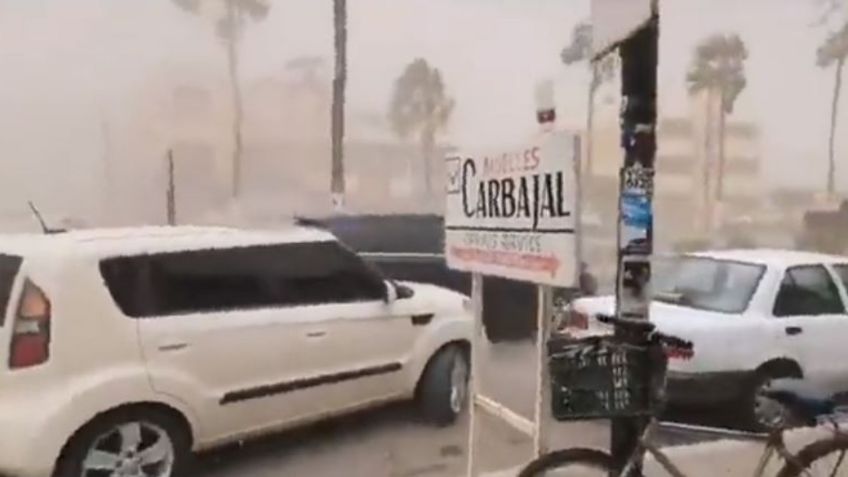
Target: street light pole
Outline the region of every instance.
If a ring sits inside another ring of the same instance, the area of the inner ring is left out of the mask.
[[[651,19],[638,31],[619,46],[622,68],[621,144],[624,150],[624,164],[620,171],[618,239],[618,273],[616,287],[617,316],[641,321],[649,319],[651,263],[650,258],[653,251],[653,191],[656,144],[658,42],[659,36],[659,12],[655,5]],[[647,423],[644,418],[616,418],[612,423],[611,450],[615,464],[621,469],[632,454]],[[645,338],[618,328],[615,335],[636,345]],[[641,465],[631,476],[641,476]]]

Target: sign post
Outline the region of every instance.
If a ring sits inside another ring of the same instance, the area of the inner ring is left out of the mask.
[[[651,266],[650,259],[653,249],[653,215],[654,169],[656,148],[657,78],[659,23],[658,0],[592,0],[592,18],[595,32],[600,32],[593,46],[596,60],[617,47],[621,56],[622,76],[621,138],[625,154],[623,166],[620,170],[618,237],[618,271],[616,283],[616,313],[619,317],[637,320],[649,320]],[[623,467],[635,448],[646,423],[644,419],[622,418],[613,420],[611,443],[612,456],[617,468]],[[642,337],[631,335],[621,329],[615,329],[616,337],[638,344]],[[641,475],[641,469],[637,468],[634,475]]]
[[[577,256],[577,170],[579,166],[579,139],[573,135],[559,132],[545,131],[523,146],[509,150],[477,154],[465,153],[450,154],[446,158],[447,181],[445,223],[445,253],[449,268],[472,272],[472,299],[475,323],[472,362],[468,476],[476,476],[479,468],[474,453],[479,436],[476,417],[478,410],[485,410],[532,437],[537,455],[547,450],[546,424],[550,421],[550,385],[547,370],[547,340],[553,315],[552,287],[575,287],[579,270]],[[480,393],[478,381],[483,333],[483,275],[496,276],[538,284],[537,382],[534,420],[530,421]],[[538,116],[553,122],[552,108]]]
[[[480,395],[479,378],[481,355],[479,343],[484,338],[483,321],[483,276],[479,273],[472,273],[472,310],[474,322],[474,332],[471,353],[471,363],[470,386],[471,394],[469,410],[469,420],[467,476],[478,476],[478,467],[474,451],[477,447],[478,433],[476,418],[477,406],[475,402],[476,396]]]

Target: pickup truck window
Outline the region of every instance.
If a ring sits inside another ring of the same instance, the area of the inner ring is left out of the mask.
[[[840,297],[836,286],[827,270],[822,265],[793,267],[787,270],[776,299],[774,309],[774,315],[778,317],[799,316],[812,316],[845,313],[845,307]]]
[[[656,269],[653,287],[655,300],[696,309],[733,314],[745,312],[758,287],[765,270],[762,265],[710,258],[684,255],[655,260]]]

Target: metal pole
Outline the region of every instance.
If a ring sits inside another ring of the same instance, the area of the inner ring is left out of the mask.
[[[241,12],[237,11],[234,0],[225,0],[226,16],[229,37],[226,41],[228,68],[233,105],[233,120],[232,129],[234,141],[232,155],[232,178],[231,190],[232,198],[237,199],[241,196],[243,169],[243,135],[242,126],[244,114],[242,93],[239,81],[239,55],[238,51],[241,32]]]
[[[479,273],[473,273],[471,295],[474,325],[474,334],[472,338],[471,355],[471,360],[469,412],[469,428],[467,448],[467,477],[474,477],[478,475],[479,466],[475,458],[475,452],[479,435],[476,419],[477,398],[480,390],[479,381],[479,376],[481,356],[481,344],[485,337],[483,331],[483,276]]]
[[[549,439],[548,430],[551,419],[551,407],[550,376],[547,370],[547,349],[550,332],[550,325],[553,314],[553,288],[549,286],[538,286],[537,323],[537,337],[536,341],[537,349],[536,363],[537,383],[534,416],[535,427],[534,432],[534,456],[538,457],[549,451]]]
[[[620,192],[618,234],[618,273],[616,291],[617,314],[621,317],[648,320],[650,299],[648,288],[651,273],[650,256],[653,251],[653,183],[656,142],[655,128],[657,109],[656,103],[659,25],[659,12],[655,5],[652,18],[645,26],[619,46],[622,65],[622,146],[625,152],[624,165],[620,172]],[[618,418],[612,423],[611,449],[614,461],[620,470],[636,447],[638,439],[646,424],[646,419]],[[630,335],[622,329],[616,329],[616,336],[636,343],[641,337]],[[631,476],[641,475],[641,462]]]
[[[113,186],[114,174],[112,168],[112,154],[111,133],[109,124],[103,116],[103,113],[101,109],[101,138],[103,147],[102,156],[103,174],[102,178],[103,182],[101,189],[101,223],[105,225],[110,225],[113,208]]]
[[[347,73],[347,13],[346,0],[333,0],[334,18],[335,76],[333,80],[333,93],[331,117],[331,134],[332,138],[331,165],[331,195],[335,211],[340,211],[344,206],[345,187],[343,153],[344,155],[345,100]]]
[[[584,231],[583,227],[584,185],[582,150],[581,137],[575,135],[573,147],[574,151],[574,175],[575,179],[574,183],[576,188],[575,194],[574,215],[575,247],[574,253],[575,259],[575,286],[578,291],[572,298],[572,300],[580,295],[581,288],[582,265],[585,260],[584,254],[585,250]],[[591,169],[587,168],[587,172],[586,176],[591,178]],[[592,142],[587,140],[587,146],[591,148]]]

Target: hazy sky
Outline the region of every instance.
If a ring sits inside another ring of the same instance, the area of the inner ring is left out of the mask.
[[[168,0],[0,0],[0,144],[4,148],[2,189],[38,194],[46,188],[93,185],[99,152],[98,110],[111,117],[119,116],[126,93],[150,75],[161,74],[162,64],[196,63],[224,68],[222,52],[207,23],[177,10]],[[561,112],[568,123],[581,124],[585,108],[586,72],[582,66],[566,68],[559,63],[559,50],[567,43],[573,23],[589,16],[588,0],[350,0],[350,71],[349,100],[352,109],[382,113],[386,109],[393,80],[413,57],[423,56],[443,70],[447,84],[459,103],[450,133],[453,143],[475,145],[518,141],[533,130],[533,87],[539,79],[555,79]],[[661,48],[661,114],[686,114],[688,106],[683,79],[696,41],[713,32],[738,31],[750,49],[749,86],[738,102],[738,116],[762,124],[764,158],[771,182],[809,186],[823,184],[830,95],[834,74],[815,67],[815,49],[827,32],[811,25],[817,16],[816,0],[663,0]],[[300,55],[332,56],[332,0],[274,0],[270,18],[250,30],[243,44],[245,78],[279,74],[287,60]],[[848,141],[839,141],[839,184],[848,191]],[[848,93],[841,101],[844,119],[840,139],[848,132]],[[54,173],[58,171],[81,171],[74,179]],[[610,121],[618,103],[606,105],[606,116]]]

